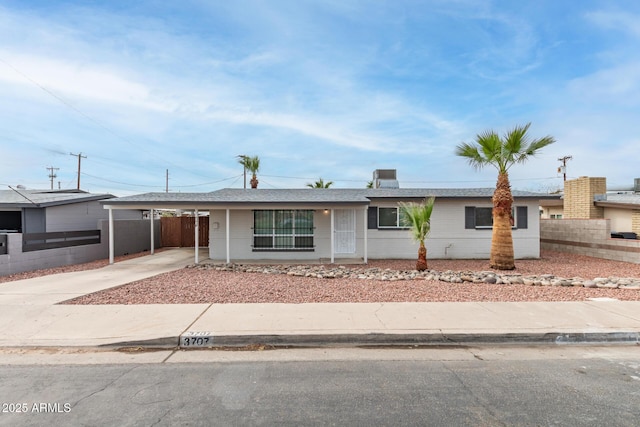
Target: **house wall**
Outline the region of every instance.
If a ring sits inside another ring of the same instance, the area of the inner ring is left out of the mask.
[[[603,218],[610,220],[610,227],[611,231],[626,232],[632,231],[632,211],[625,209],[616,208],[608,207],[603,207]]]
[[[431,233],[426,242],[429,258],[474,259],[488,259],[490,254],[492,229],[465,229],[465,206],[492,207],[490,200],[485,199],[447,200],[449,199],[436,200],[431,221]],[[253,226],[253,214],[251,210],[232,210],[230,212],[230,257],[232,261],[245,260],[311,260],[328,259],[331,255],[331,226],[330,215],[321,210],[314,210],[314,219],[315,233],[314,238],[315,250],[311,252],[299,251],[280,251],[252,252]],[[418,243],[412,241],[410,231],[406,229],[367,229],[368,259],[414,259],[417,255]],[[514,201],[514,206],[527,206],[527,229],[513,229],[514,253],[517,259],[540,257],[539,231],[540,227],[538,200]],[[213,260],[226,262],[226,214],[224,210],[210,210],[210,238],[209,257]],[[365,211],[360,207],[356,212],[356,254],[335,254],[339,258],[355,258],[362,259],[364,255],[364,243]],[[372,206],[389,207],[397,206],[397,202],[372,202]]]
[[[101,229],[101,244],[96,244],[62,248],[50,249],[28,252],[22,252],[22,233],[7,233],[7,254],[0,255],[0,275],[7,275],[16,273],[83,263],[108,258],[108,220],[101,220],[94,229]],[[115,255],[122,255],[150,250],[150,220],[119,220],[114,222],[115,244]],[[161,247],[160,236],[160,220],[155,220],[154,224],[156,237],[154,246],[157,248]]]
[[[253,237],[253,210],[239,210],[231,209],[230,214],[230,260],[300,260],[320,260],[331,259],[331,217],[329,212],[325,213],[323,208],[314,210],[314,251],[252,251]],[[210,223],[209,239],[210,243],[209,252],[209,258],[218,261],[226,261],[226,210],[211,210],[209,219]],[[356,252],[352,254],[336,254],[335,257],[344,258],[364,258],[364,220],[365,211],[361,209],[356,209]],[[279,207],[279,209],[297,209],[294,207]]]
[[[541,221],[540,227],[541,231],[541,247],[546,250],[574,253],[600,258],[636,263],[640,263],[640,240],[622,239],[610,239],[611,227],[611,221],[607,219],[562,219],[558,220],[546,219]]]
[[[46,208],[46,232],[67,231],[94,230],[98,228],[99,220],[108,220],[108,210],[104,209],[99,201],[85,202],[53,206]],[[142,213],[138,210],[120,210],[116,209],[114,211],[114,219],[121,220],[138,220],[142,219]]]
[[[429,259],[488,259],[490,255],[492,229],[465,229],[465,206],[492,207],[491,202],[484,199],[448,200],[436,200],[431,219],[431,232],[425,243],[427,248]],[[369,258],[374,259],[382,258],[393,259],[410,259],[417,256],[418,244],[412,241],[409,230],[400,230],[378,229],[369,231]],[[527,206],[527,217],[528,225],[526,229],[514,229],[512,234],[514,242],[514,253],[516,259],[531,258],[539,258],[540,254],[539,235],[539,210],[537,200],[530,201],[515,201],[513,206]],[[377,203],[375,206],[394,206],[393,202]]]
[[[541,208],[542,211],[541,216],[542,219],[559,219],[563,218],[564,210],[563,206],[546,206]]]

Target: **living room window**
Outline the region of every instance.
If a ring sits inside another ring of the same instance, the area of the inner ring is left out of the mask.
[[[314,246],[314,235],[313,214],[313,210],[255,210],[254,215],[253,238],[253,249],[258,251],[261,250],[313,250]]]

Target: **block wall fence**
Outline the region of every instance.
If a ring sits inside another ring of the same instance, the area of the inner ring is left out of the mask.
[[[540,219],[540,239],[541,249],[573,253],[595,257],[640,264],[640,240],[620,239],[614,239],[610,237],[610,221],[606,219]]]

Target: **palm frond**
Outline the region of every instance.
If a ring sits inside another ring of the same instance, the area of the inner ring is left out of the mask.
[[[421,203],[416,203],[412,202],[406,203],[402,202],[399,204],[401,212],[401,224],[405,226],[410,227],[413,239],[424,244],[424,241],[430,232],[430,220],[435,201],[434,197],[426,199]]]

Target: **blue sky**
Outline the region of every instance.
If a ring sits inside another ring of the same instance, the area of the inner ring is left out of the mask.
[[[76,187],[77,158],[69,153],[82,153],[82,189],[122,195],[165,190],[165,171],[169,169],[169,191],[210,191],[227,187],[242,188],[242,170],[235,159],[239,153],[261,157],[260,188],[300,188],[320,177],[344,188],[364,188],[374,169],[397,169],[401,187],[493,187],[497,174],[493,168],[476,171],[454,153],[455,146],[490,128],[502,134],[516,125],[531,122],[531,137],[554,136],[558,141],[526,164],[510,169],[513,189],[549,191],[562,186],[558,158],[569,155],[567,176],[606,176],[610,187],[630,187],[640,174],[640,1],[477,0],[373,1],[330,0],[146,1],[50,1],[0,0],[0,185],[50,188],[47,166],[59,167],[54,186]]]

